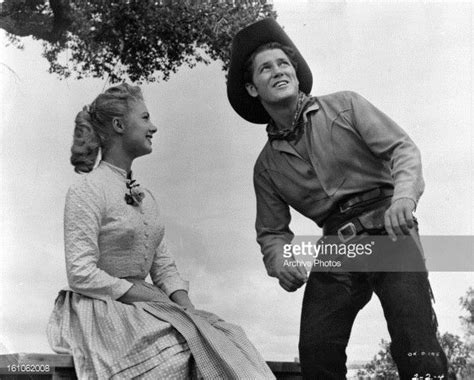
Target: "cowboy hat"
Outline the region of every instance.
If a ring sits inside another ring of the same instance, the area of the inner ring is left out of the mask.
[[[271,120],[269,115],[262,105],[259,99],[250,96],[246,90],[244,77],[245,63],[253,52],[261,45],[271,42],[277,42],[283,45],[290,47],[294,50],[295,54],[294,58],[297,64],[296,74],[300,85],[300,90],[307,94],[310,93],[312,86],[312,74],[308,65],[296,47],[288,36],[276,21],[271,18],[267,18],[252,24],[238,32],[233,40],[231,50],[231,58],[227,83],[227,94],[229,101],[236,112],[242,117],[251,123],[264,124]]]

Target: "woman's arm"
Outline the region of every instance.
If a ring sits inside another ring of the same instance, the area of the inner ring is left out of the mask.
[[[148,286],[144,284],[140,283],[135,283],[125,294],[118,299],[118,301],[129,304],[136,302],[148,302],[159,301],[164,295],[157,289],[153,289],[151,284]],[[190,300],[187,291],[183,290],[177,290],[169,296],[171,300],[184,308],[188,310],[194,310],[194,306]]]
[[[164,291],[170,298],[173,293],[180,290],[187,292],[189,288],[189,283],[181,278],[176,266],[175,262],[168,249],[166,239],[163,238],[156,250],[150,271],[150,276],[154,284]]]
[[[158,290],[154,290],[141,283],[134,283],[133,285],[124,295],[117,299],[118,301],[126,303],[143,302],[150,302],[159,300],[161,295]]]
[[[169,252],[165,238],[162,239],[156,251],[150,272],[151,278],[154,284],[164,291],[172,301],[187,309],[195,309],[189,297],[188,292],[189,286],[188,282],[182,279],[176,267],[174,260]]]
[[[90,297],[102,299],[107,298],[118,299],[132,287],[132,283],[123,279],[114,277],[97,267],[99,255],[98,239],[102,217],[105,207],[105,201],[103,193],[85,176],[69,189],[66,199],[64,222],[64,233],[67,277],[70,288],[74,291]]]
[[[182,279],[177,269],[174,259],[168,249],[167,243],[164,234],[156,249],[153,259],[150,271],[150,276],[154,285],[158,287],[174,302],[187,309],[195,309],[188,295],[189,286],[189,282]],[[153,195],[150,193],[151,197],[155,203],[157,216],[158,218],[159,216],[158,206]]]

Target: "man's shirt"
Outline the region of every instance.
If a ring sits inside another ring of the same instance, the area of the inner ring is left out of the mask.
[[[416,204],[424,189],[422,174],[420,152],[414,143],[402,128],[361,96],[353,92],[344,91],[320,97],[303,112],[304,130],[297,143],[291,143],[284,139],[270,139],[264,147],[256,162],[254,170],[254,183],[257,201],[257,216],[256,220],[257,240],[261,247],[268,274],[273,275],[273,258],[282,254],[284,244],[290,243],[294,235],[288,226],[291,220],[289,205],[321,227],[326,219],[336,209],[339,202],[355,194],[379,187],[389,187],[394,189],[393,201],[402,198],[412,199]]]

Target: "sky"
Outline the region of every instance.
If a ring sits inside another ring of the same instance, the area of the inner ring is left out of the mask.
[[[254,233],[255,203],[252,179],[253,164],[266,140],[264,126],[250,124],[234,113],[226,98],[225,75],[219,62],[188,69],[183,67],[169,81],[143,85],[142,89],[153,121],[158,127],[152,154],[136,160],[133,169],[138,182],[152,191],[158,200],[167,230],[167,237],[180,270],[191,283],[190,296],[196,305],[242,326],[266,360],[292,360],[296,358],[302,290],[288,294],[265,271]],[[357,91],[398,122],[421,149],[426,190],[416,210],[422,235],[473,235],[472,36],[472,3],[313,1],[274,1],[278,19],[309,63],[314,77],[313,96],[344,90]],[[58,291],[66,285],[62,223],[65,193],[76,176],[69,162],[74,116],[109,84],[103,79],[61,80],[48,73],[40,42],[26,37],[23,51],[6,45],[5,33],[0,31],[0,79],[1,87],[0,132],[0,352],[51,352],[44,332]],[[435,305],[441,333],[448,331],[462,336],[459,299],[473,283],[473,272],[432,272],[430,277],[436,301]],[[369,360],[378,350],[379,340],[389,338],[379,301],[375,296],[357,317],[347,351],[349,361]],[[310,221],[293,212],[292,230],[299,235],[319,234],[320,230]]]

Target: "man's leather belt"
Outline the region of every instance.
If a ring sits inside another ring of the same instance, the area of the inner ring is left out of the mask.
[[[388,206],[384,205],[364,213],[347,221],[337,228],[324,232],[325,235],[336,235],[343,244],[351,240],[358,235],[363,233],[376,234],[385,234],[384,221],[385,212]]]
[[[354,206],[360,203],[366,202],[380,198],[388,197],[393,195],[393,189],[380,187],[381,188],[376,188],[363,193],[358,194],[338,204],[340,213],[344,213]]]
[[[344,243],[353,239],[354,237],[363,233],[385,233],[384,226],[384,216],[390,202],[385,201],[377,207],[370,209],[341,223],[332,223],[329,219],[325,224],[323,230],[324,235],[334,235],[338,236],[339,240]],[[339,206],[339,215],[343,214],[353,207],[367,203],[371,204],[375,202],[381,201],[393,195],[393,190],[386,188],[377,188],[355,196],[343,202]]]

